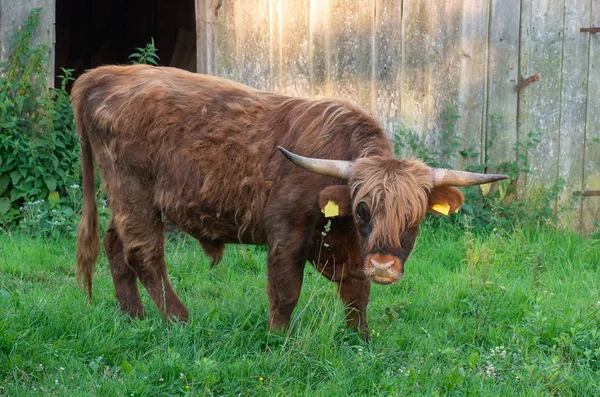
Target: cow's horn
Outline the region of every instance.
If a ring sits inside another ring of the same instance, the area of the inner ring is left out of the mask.
[[[432,168],[431,173],[432,183],[434,187],[449,186],[466,186],[479,185],[494,182],[500,180],[507,179],[508,175],[498,174],[484,174],[436,168]]]
[[[329,176],[346,180],[350,179],[352,172],[352,165],[351,161],[337,160],[321,159],[305,157],[292,153],[280,146],[278,146],[279,150],[285,155],[285,157],[295,164],[304,169],[320,175]]]

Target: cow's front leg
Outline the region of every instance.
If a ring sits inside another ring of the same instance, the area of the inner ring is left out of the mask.
[[[304,265],[305,261],[291,258],[287,255],[278,254],[277,250],[270,250],[268,260],[268,275],[267,290],[270,306],[269,328],[272,330],[286,330],[289,326],[292,312],[296,306],[300,295],[303,278]]]
[[[366,279],[352,277],[350,276],[338,281],[338,290],[340,297],[344,303],[346,308],[346,326],[355,330],[365,340],[369,341],[369,331],[366,318],[367,312],[367,307],[370,297],[370,281]]]

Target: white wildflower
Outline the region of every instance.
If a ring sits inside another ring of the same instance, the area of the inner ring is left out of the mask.
[[[493,365],[490,361],[488,361],[486,367],[485,373],[486,377],[491,377],[495,375],[495,369]]]

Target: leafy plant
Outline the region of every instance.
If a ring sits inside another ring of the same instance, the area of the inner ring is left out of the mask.
[[[160,59],[157,54],[158,50],[155,46],[153,38],[151,38],[151,41],[144,46],[146,47],[139,47],[135,48],[135,52],[128,56],[133,64],[150,64],[158,67],[158,62]]]
[[[72,79],[70,70],[64,68],[60,86],[52,89],[47,88],[49,76],[47,65],[49,48],[47,44],[33,45],[33,40],[39,21],[40,9],[36,9],[30,15],[23,28],[12,37],[11,54],[7,62],[0,66],[6,72],[0,76],[0,214],[4,226],[21,222],[27,215],[20,210],[29,202],[52,201],[58,206],[65,204],[72,208],[68,189],[79,180],[78,154],[78,141],[74,132],[73,115],[66,86]]]
[[[443,127],[440,136],[441,142],[440,146],[439,161],[441,167],[450,168],[451,159],[457,158],[457,154],[460,143],[460,137],[457,133],[457,125],[458,121],[461,117],[458,113],[457,105],[452,103],[446,103],[444,112],[441,115]]]

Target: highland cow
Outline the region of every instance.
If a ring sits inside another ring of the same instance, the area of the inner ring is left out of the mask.
[[[188,310],[170,285],[164,258],[164,227],[166,219],[198,240],[213,264],[220,262],[227,243],[267,244],[269,323],[272,329],[286,328],[299,297],[307,260],[336,285],[346,308],[347,325],[368,338],[366,313],[371,283],[390,284],[400,280],[426,211],[456,211],[463,203],[463,194],[454,187],[487,183],[507,177],[503,175],[487,175],[431,168],[416,159],[394,159],[391,142],[375,119],[356,106],[341,100],[296,98],[258,90],[218,77],[196,74],[172,68],[140,66],[104,66],[85,73],[73,84],[72,101],[80,143],[83,181],[83,208],[77,243],[77,273],[91,300],[93,270],[100,249],[93,163],[95,159],[107,193],[112,216],[103,240],[120,308],[132,316],[145,315],[137,284],[138,278],[166,318],[188,319]],[[322,233],[328,220],[331,228],[323,239]]]

